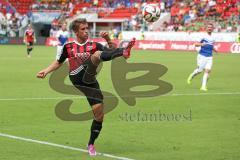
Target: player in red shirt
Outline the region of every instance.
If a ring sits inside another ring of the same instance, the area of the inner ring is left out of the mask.
[[[135,38],[127,44],[127,47],[123,48],[118,48],[112,47],[111,49],[104,46],[99,43],[88,40],[88,33],[89,29],[86,19],[78,19],[72,22],[72,29],[76,36],[76,40],[72,42],[66,43],[64,45],[61,54],[57,60],[53,61],[51,65],[37,73],[37,78],[45,78],[46,75],[53,71],[58,69],[67,58],[68,60],[70,69],[69,74],[70,79],[74,86],[78,89],[85,94],[94,114],[94,119],[92,123],[89,142],[88,143],[88,151],[90,156],[95,156],[96,154],[94,143],[96,139],[100,133],[102,126],[104,115],[103,95],[100,89],[99,84],[95,77],[97,68],[99,64],[103,61],[109,61],[117,57],[129,58],[131,50],[135,43]],[[110,45],[112,44],[107,32],[102,32],[101,37],[105,39]]]
[[[25,32],[23,42],[24,40],[24,42],[27,46],[27,54],[29,58],[31,57],[30,53],[33,49],[33,45],[36,41],[34,30],[32,28],[31,24],[29,24],[27,30]]]

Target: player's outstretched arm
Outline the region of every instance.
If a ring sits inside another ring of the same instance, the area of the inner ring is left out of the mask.
[[[214,47],[213,50],[215,53],[218,53],[217,49]]]
[[[36,36],[34,34],[34,43],[36,43]]]
[[[193,45],[195,45],[195,47],[200,47],[204,45],[204,43],[197,42]]]
[[[28,43],[26,41],[26,34],[24,34],[23,41],[24,44]]]
[[[108,32],[102,31],[101,30],[100,35],[104,40],[105,38],[105,40],[108,44],[109,48],[114,49],[112,48],[117,48],[117,45],[111,41],[110,37],[109,36]]]
[[[218,53],[218,52],[216,48],[214,46],[213,50],[217,55]]]
[[[47,74],[52,72],[53,71],[58,69],[62,64],[60,63],[56,60],[51,63],[53,64],[51,64],[46,68],[42,70],[37,73],[37,78],[44,78],[48,75]]]

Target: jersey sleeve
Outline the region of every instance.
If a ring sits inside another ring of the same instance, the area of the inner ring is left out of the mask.
[[[68,55],[66,45],[64,45],[62,50],[61,54],[57,60],[59,63],[63,63],[68,57]]]

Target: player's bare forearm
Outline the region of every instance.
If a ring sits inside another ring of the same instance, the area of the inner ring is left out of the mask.
[[[116,44],[112,42],[111,38],[109,36],[108,32],[106,32],[102,31],[101,33],[100,31],[100,35],[104,40],[105,38],[105,40],[108,44],[109,48],[113,49],[116,48],[117,45]]]
[[[61,63],[60,63],[56,60],[52,62],[53,63],[49,65],[46,69],[47,73],[49,73],[53,71],[58,69],[61,65]]]
[[[26,45],[26,36],[24,34],[23,41]]]
[[[54,61],[46,68],[37,73],[37,78],[45,78],[47,75],[48,74],[54,71],[55,70],[57,70],[61,65],[61,63],[60,63],[56,60]]]
[[[216,48],[213,48],[213,51],[217,54],[218,54],[218,50],[217,52]]]
[[[196,47],[200,47],[204,45],[203,43],[198,42],[193,45]]]

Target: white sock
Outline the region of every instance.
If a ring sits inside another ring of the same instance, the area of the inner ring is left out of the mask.
[[[208,73],[204,73],[202,81],[202,88],[206,88],[208,79],[208,75],[210,75]]]
[[[198,74],[199,74],[199,72],[198,68],[196,69],[195,69],[191,75],[192,79],[193,78]]]

